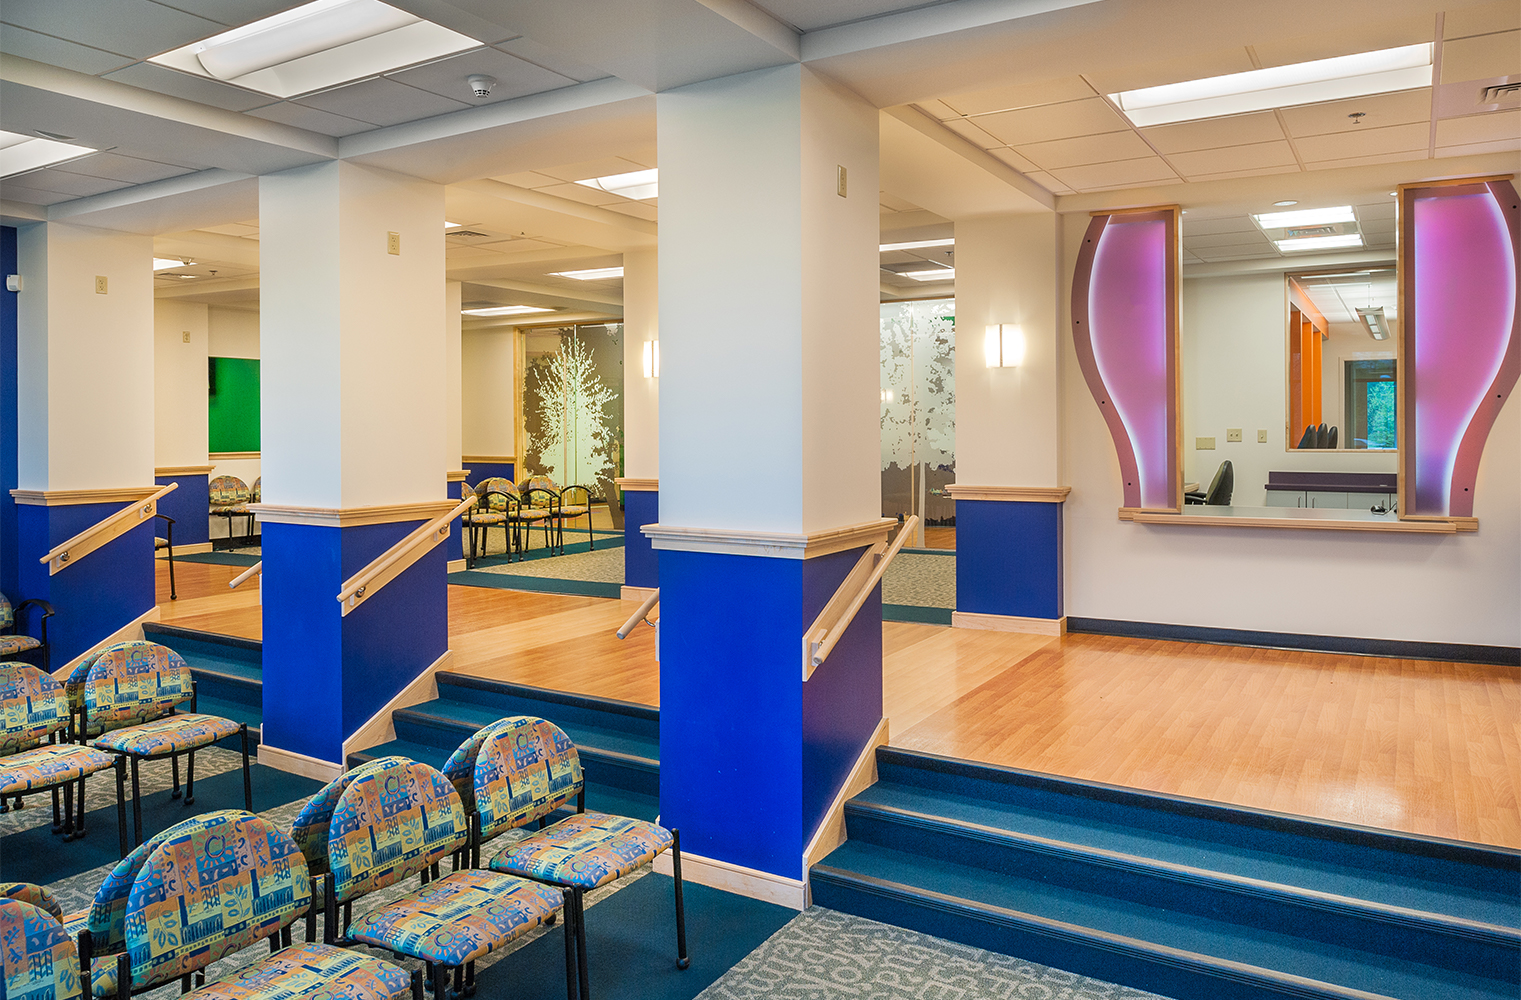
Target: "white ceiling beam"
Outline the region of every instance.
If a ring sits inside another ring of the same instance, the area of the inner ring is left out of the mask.
[[[705,7],[719,14],[734,24],[773,46],[791,61],[798,61],[801,57],[801,37],[799,32],[789,25],[777,19],[767,12],[744,0],[697,0]]]
[[[956,0],[948,2],[807,32],[802,36],[801,57],[805,62],[852,54],[974,29],[1093,3],[1101,0]]]
[[[578,290],[573,294],[563,288],[544,285],[532,282],[509,279],[488,279],[478,278],[467,279],[470,284],[529,294],[568,304],[594,309],[599,306],[611,305],[621,309],[623,300],[621,295],[589,289],[584,291]]]
[[[491,179],[484,179],[451,185],[455,189],[540,210],[547,211],[603,226],[638,234],[653,241],[658,232],[657,223],[534,190]],[[596,240],[583,240],[577,239],[597,246]]]
[[[260,277],[256,274],[237,278],[216,279],[198,278],[192,281],[181,281],[174,285],[155,287],[154,299],[184,299],[225,292],[256,290],[260,288]]]
[[[33,222],[47,221],[46,207],[5,200],[0,200],[0,224],[11,226]]]

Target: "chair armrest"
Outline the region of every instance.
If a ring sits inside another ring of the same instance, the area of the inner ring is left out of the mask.
[[[177,523],[175,518],[162,513],[155,513],[156,518],[162,519],[171,525]]]

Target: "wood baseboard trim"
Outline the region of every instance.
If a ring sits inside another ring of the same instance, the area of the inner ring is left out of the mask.
[[[467,569],[467,560],[462,558],[455,560],[449,560],[446,564],[446,573],[454,573],[463,571]]]
[[[160,617],[160,609],[155,606],[151,609],[72,659],[61,667],[51,671],[52,676],[62,682],[77,665],[106,647],[116,643],[144,639],[143,623],[147,622],[157,622]]]
[[[1067,620],[1065,616],[1055,619],[1023,617],[953,611],[951,627],[1056,636],[1067,634]]]
[[[437,698],[438,688],[435,675],[440,669],[444,669],[452,660],[452,650],[447,650],[389,701],[357,730],[343,742],[342,751],[346,762],[348,755],[396,739],[392,715],[394,711]]]
[[[176,545],[174,550],[176,556],[205,553],[213,551],[213,542],[209,542],[180,545]],[[167,559],[167,549],[155,549],[156,558]]]
[[[658,588],[652,588],[623,585],[620,591],[620,600],[633,600],[642,602],[658,592]]]
[[[808,906],[807,882],[682,852],[683,880],[692,882],[801,911]],[[674,873],[669,851],[657,855],[653,865],[655,872],[667,875]]]
[[[803,861],[804,872],[846,841],[844,808],[847,801],[877,781],[876,749],[889,742],[889,719],[882,718],[860,754],[804,852]]]
[[[344,769],[342,765],[271,746],[266,743],[261,743],[258,749],[258,763],[283,771],[325,782],[329,782],[343,773]]]

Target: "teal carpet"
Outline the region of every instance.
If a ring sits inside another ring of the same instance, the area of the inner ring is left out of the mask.
[[[257,564],[261,559],[261,555],[250,552],[213,551],[180,555],[175,555],[176,562],[185,562],[247,567]]]

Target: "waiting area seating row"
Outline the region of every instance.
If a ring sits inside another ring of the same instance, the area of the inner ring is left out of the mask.
[[[595,536],[591,528],[592,493],[588,487],[575,485],[560,488],[548,476],[532,476],[519,483],[500,477],[491,477],[472,487],[467,482],[463,487],[466,497],[472,492],[479,500],[478,505],[464,516],[464,524],[469,533],[468,565],[473,567],[478,554],[484,554],[487,532],[492,528],[502,528],[504,549],[510,562],[513,552],[523,558],[529,545],[531,528],[540,527],[546,548],[553,547],[564,553],[564,522],[587,517],[589,546],[595,549]]]
[[[316,995],[420,999],[425,977],[438,1000],[473,992],[476,962],[539,927],[562,922],[568,999],[590,998],[583,895],[652,862],[663,850],[672,852],[678,967],[688,968],[678,832],[645,821],[585,811],[583,774],[575,745],[558,727],[543,719],[514,715],[473,733],[440,770],[402,757],[382,757],[342,774],[307,801],[287,832],[247,810],[213,811],[176,824],[126,854],[100,886],[89,909],[65,916],[41,887],[0,883],[0,936],[18,927],[24,947],[3,949],[6,997],[125,997],[178,980],[194,999],[272,1000]],[[204,971],[220,958],[267,939],[271,956],[207,986]],[[419,888],[354,915],[354,902],[415,877]],[[421,975],[349,949],[360,944],[423,963]],[[508,841],[481,867],[482,846],[507,833],[531,828],[528,835]],[[305,944],[292,944],[291,925],[305,917]],[[316,943],[317,911],[322,912],[322,943]],[[574,801],[574,813],[553,819]]]

